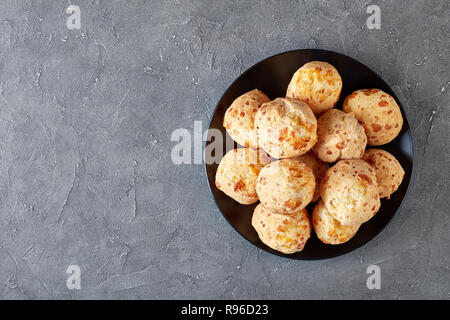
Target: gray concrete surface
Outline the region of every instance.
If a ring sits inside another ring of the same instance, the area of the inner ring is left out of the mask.
[[[450,298],[449,157],[450,142],[449,2],[445,0],[394,1],[139,1],[73,0],[0,1],[0,299],[161,298],[288,298],[363,298],[367,299]],[[341,52],[357,59],[374,69],[396,90],[407,110],[415,139],[415,172],[406,203],[383,232],[366,246],[342,257],[324,261],[292,261],[262,252],[243,239],[229,226],[216,207],[208,191],[202,165],[173,165],[170,160],[170,133],[177,128],[192,129],[195,120],[203,121],[204,129],[220,96],[238,75],[261,59],[286,50],[317,47]],[[371,4],[380,5],[382,15],[381,30],[367,30],[366,7]],[[66,28],[66,8],[72,3],[81,7],[81,31]],[[68,290],[66,268],[73,263],[81,267],[81,290]],[[371,263],[381,267],[381,290],[368,290],[366,269]]]

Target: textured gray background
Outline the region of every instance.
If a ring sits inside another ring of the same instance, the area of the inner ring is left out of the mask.
[[[70,1],[3,1],[0,8],[0,298],[75,298],[437,298],[450,299],[449,164],[449,83],[449,4],[448,0],[394,1],[166,1],[71,1],[81,8],[81,30],[67,30],[65,9]],[[341,52],[357,59],[374,69],[394,88],[407,110],[415,139],[415,172],[405,204],[384,231],[366,246],[344,256],[325,261],[292,261],[260,251],[238,235],[220,214],[209,194],[202,165],[173,165],[170,160],[170,133],[177,128],[193,129],[194,120],[201,120],[205,129],[217,101],[232,81],[247,68],[273,54],[297,48],[322,48]],[[382,290],[366,289],[366,267],[371,264],[380,265],[382,273]],[[369,31],[366,26],[368,4],[378,4],[382,11],[382,29]],[[81,290],[68,290],[66,268],[72,264],[80,265],[82,271]]]

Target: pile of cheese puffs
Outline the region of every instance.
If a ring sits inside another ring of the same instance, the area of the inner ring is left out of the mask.
[[[228,151],[219,164],[216,174],[216,187],[241,204],[246,205],[260,201],[253,213],[252,224],[262,242],[273,249],[288,254],[302,251],[313,230],[324,244],[337,245],[349,241],[358,231],[359,227],[373,217],[380,209],[380,198],[387,198],[400,187],[405,172],[395,156],[377,147],[388,143],[395,139],[402,129],[403,121],[401,110],[393,97],[379,89],[371,88],[358,90],[347,96],[340,110],[335,107],[340,97],[343,84],[341,76],[335,67],[327,62],[313,61],[304,65],[294,73],[286,91],[286,96],[270,100],[264,92],[256,89],[239,96],[228,108],[224,116],[223,125],[230,137],[243,147]],[[316,203],[312,212],[308,213],[305,207],[311,203]]]

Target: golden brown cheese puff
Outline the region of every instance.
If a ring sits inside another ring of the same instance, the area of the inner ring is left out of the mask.
[[[297,160],[291,159],[282,159],[284,160],[275,161],[267,165],[261,170],[256,183],[256,192],[262,204],[269,210],[276,213],[286,214],[290,214],[306,207],[307,204],[310,203],[313,197],[315,188],[315,179],[312,170],[305,164]]]
[[[344,112],[333,108],[321,116],[318,121],[318,128],[317,132],[318,138],[318,142],[314,145],[313,150],[314,152],[320,160],[331,163],[340,160],[355,159],[363,157],[367,142],[367,138],[363,128],[353,114]]]
[[[290,215],[286,215],[274,213],[267,209],[260,203],[255,209],[252,218],[252,224],[262,242],[271,248],[285,254],[291,254],[297,252],[302,251],[311,233],[311,225],[308,213],[305,209],[299,210]]]
[[[342,160],[328,170],[320,184],[320,189],[321,197],[330,214],[341,223],[345,225],[357,226],[369,220],[380,209],[380,197],[379,197],[375,171],[368,163],[360,159],[354,159],[352,160]]]
[[[336,245],[344,243],[350,240],[356,233],[361,225],[351,226],[347,226],[342,224],[329,213],[323,201],[321,199],[314,208],[312,216],[312,221],[313,227],[317,236],[320,240],[326,244]]]
[[[349,95],[344,101],[343,108],[343,112],[352,112],[364,128],[368,139],[368,145],[373,146],[383,145],[393,140],[398,135],[402,128],[403,122],[402,114],[398,105],[394,98],[388,94],[378,89],[366,89],[356,91]]]
[[[325,174],[329,167],[329,165],[317,158],[312,151],[305,154],[295,158],[295,159],[300,161],[306,164],[313,172],[315,178],[316,184],[314,194],[311,202],[317,202],[320,198],[320,194],[319,183]]]
[[[258,141],[254,123],[256,113],[262,105],[263,103],[271,101],[262,91],[255,89],[246,93],[235,99],[225,113],[223,124],[231,138],[239,144],[246,147],[257,149],[258,147]]]
[[[259,200],[255,190],[256,182],[259,172],[266,164],[270,162],[270,158],[261,150],[256,150],[248,148],[240,148],[238,149],[230,150],[222,159],[217,169],[216,176],[216,187],[235,200],[242,204],[251,204]]]
[[[338,72],[335,67],[328,63],[320,61],[313,61],[308,63],[307,63],[294,73],[287,90],[286,97],[301,100],[307,102],[311,108],[314,114],[318,115],[327,111],[333,108],[339,99],[342,88],[342,80]]]
[[[363,159],[371,165],[375,170],[376,175],[379,194],[381,198],[387,197],[388,200],[391,194],[395,192],[401,184],[404,176],[405,172],[400,164],[394,156],[388,152],[380,149],[369,149],[364,153]]]
[[[317,121],[313,113],[307,104],[301,101],[283,98],[278,98],[270,102],[263,104],[256,114],[255,123],[260,146],[270,155],[275,158],[288,158],[295,157],[308,152],[317,141],[316,128],[317,130]]]

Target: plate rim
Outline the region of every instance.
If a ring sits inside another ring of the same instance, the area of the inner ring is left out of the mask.
[[[203,163],[206,182],[207,183],[210,195],[213,199],[217,209],[236,233],[243,238],[253,246],[260,250],[264,251],[270,254],[291,260],[304,261],[318,261],[323,260],[336,259],[363,248],[383,233],[387,225],[391,222],[392,217],[387,223],[383,225],[379,232],[370,240],[353,250],[348,251],[336,256],[323,258],[302,258],[296,257],[290,254],[286,254],[277,251],[265,245],[268,249],[261,248],[255,244],[241,233],[231,222],[228,218],[222,211],[218,205],[209,182],[206,162]],[[229,84],[218,100],[209,120],[208,125],[208,133],[210,129],[211,124],[219,106],[220,101],[224,98],[227,92],[238,80],[257,66],[267,60],[274,58],[278,56],[295,52],[308,51],[319,51],[323,53],[329,53],[343,56],[348,59],[352,60],[364,66],[370,71],[385,85],[391,89],[398,99],[397,95],[390,85],[376,72],[372,68],[361,62],[345,54],[335,51],[317,48],[304,48],[300,49],[294,49],[278,53],[263,59],[255,63],[243,72],[234,80]],[[400,203],[394,215],[400,210],[401,210],[406,200],[410,195],[410,188],[411,182],[416,175],[415,168],[415,160],[416,162],[414,135],[410,123],[408,114],[406,108],[403,108],[403,102],[401,108],[406,118],[409,128],[408,130],[411,137],[411,152],[412,156],[411,171],[411,175],[407,185],[405,194]],[[203,159],[205,159],[206,145],[207,147],[208,140],[206,139],[203,143]]]

